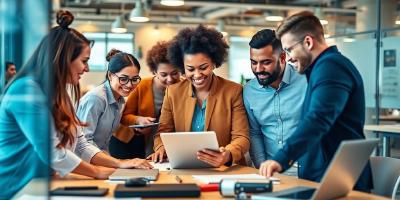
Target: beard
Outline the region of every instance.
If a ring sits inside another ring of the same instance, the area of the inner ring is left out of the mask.
[[[279,76],[281,71],[281,67],[279,61],[280,60],[278,60],[275,66],[275,68],[271,75],[271,73],[266,71],[256,72],[253,71],[253,72],[257,79],[259,84],[264,87],[266,87],[268,86],[278,79]],[[268,77],[264,79],[261,79],[257,76],[259,75],[267,75]]]
[[[300,74],[305,74],[305,73],[312,63],[312,55],[309,53],[304,53],[304,54],[299,56],[297,64],[296,71]],[[306,51],[303,47],[303,52],[307,52]]]

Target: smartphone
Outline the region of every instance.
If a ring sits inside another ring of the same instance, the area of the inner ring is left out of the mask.
[[[133,125],[128,126],[131,128],[145,128],[149,127],[158,126],[159,125],[158,121],[157,123],[153,123],[140,125],[141,124]]]

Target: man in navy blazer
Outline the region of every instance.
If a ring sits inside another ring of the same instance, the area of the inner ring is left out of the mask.
[[[278,27],[277,36],[280,40],[289,60],[300,74],[306,74],[308,85],[303,106],[303,116],[296,130],[281,150],[276,153],[272,160],[267,160],[260,165],[260,174],[269,177],[275,172],[281,172],[287,170],[297,159],[300,167],[298,177],[319,182],[342,141],[347,140],[365,138],[363,131],[365,119],[365,102],[363,81],[361,75],[351,61],[340,53],[335,45],[330,47],[325,43],[323,28],[318,18],[308,11],[303,11],[288,18]],[[356,184],[355,189],[363,191],[371,191],[372,185],[371,166],[367,165]]]

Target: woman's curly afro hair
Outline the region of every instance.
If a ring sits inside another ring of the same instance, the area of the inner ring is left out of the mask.
[[[155,45],[147,52],[147,56],[146,61],[150,70],[153,74],[157,72],[158,66],[158,65],[162,63],[166,64],[170,64],[170,62],[167,57],[167,51],[170,44],[170,42],[164,41],[160,41]]]
[[[228,50],[229,46],[223,38],[222,34],[216,30],[212,28],[208,28],[200,24],[197,28],[186,28],[180,31],[173,39],[171,44],[168,49],[168,57],[172,65],[178,67],[184,74],[184,67],[183,58],[185,54],[193,54],[202,53],[208,56],[215,65],[216,68],[220,67],[225,60],[228,54]]]

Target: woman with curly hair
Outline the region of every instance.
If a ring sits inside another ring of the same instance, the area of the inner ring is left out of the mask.
[[[149,67],[154,76],[142,80],[134,91],[129,95],[121,121],[122,124],[111,140],[110,145],[110,154],[119,158],[128,158],[139,157],[144,158],[153,153],[153,139],[155,132],[156,134],[157,127],[139,128],[132,130],[126,127],[133,124],[138,124],[143,125],[155,122],[157,122],[159,118],[166,87],[180,81],[181,74],[179,68],[173,66],[167,58],[167,50],[170,44],[169,42],[164,42],[159,42],[148,51],[146,60]]]
[[[159,129],[154,139],[154,147],[155,153],[151,156],[153,161],[161,163],[166,155],[164,147],[160,137],[160,132],[215,131],[220,148],[219,151],[215,151],[204,149],[199,151],[197,155],[198,159],[207,163],[215,167],[219,167],[223,165],[229,166],[233,163],[245,164],[244,155],[249,149],[248,123],[246,114],[242,99],[242,86],[238,84],[222,78],[213,73],[214,69],[220,67],[227,57],[229,47],[224,40],[222,34],[215,30],[201,25],[194,29],[188,28],[181,30],[173,40],[171,45],[168,50],[168,55],[172,64],[179,67],[185,74],[186,80],[180,82],[167,88],[161,113]]]

